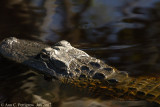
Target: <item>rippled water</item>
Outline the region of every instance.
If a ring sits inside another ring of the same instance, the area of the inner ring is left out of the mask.
[[[132,76],[141,76],[143,75],[160,77],[159,51],[160,47],[159,43],[160,39],[160,0],[0,0],[0,40],[1,40],[7,37],[14,36],[19,38],[43,41],[49,44],[53,44],[56,42],[64,39],[69,41],[75,46],[85,51],[91,55],[101,59],[120,70],[127,71]],[[20,65],[1,59],[0,66],[1,66],[0,79],[1,77],[0,99],[3,103],[4,98],[9,102],[24,102],[26,101],[31,102],[31,96],[27,93],[33,93],[51,101],[56,102],[54,106],[70,106],[82,104],[84,106],[95,105],[96,107],[100,106],[124,106],[123,104],[127,104],[131,107],[133,103],[123,102],[114,102],[115,105],[111,103],[113,101],[101,101],[86,99],[78,99],[74,98],[63,101],[61,99],[57,93],[61,93],[57,85],[54,85],[45,81],[35,73]],[[141,106],[146,106],[147,102],[138,103],[133,106],[139,106],[138,104],[142,104]],[[61,95],[65,97],[65,92]],[[29,89],[29,92],[25,91]],[[32,86],[36,84],[36,86]]]

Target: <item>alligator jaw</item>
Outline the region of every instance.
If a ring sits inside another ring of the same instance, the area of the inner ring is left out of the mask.
[[[21,63],[22,63],[27,60],[36,56],[43,48],[47,47],[47,45],[41,43],[24,40],[21,40],[14,37],[9,37],[11,38],[7,38],[3,40],[0,44],[0,53],[5,57],[16,62]]]

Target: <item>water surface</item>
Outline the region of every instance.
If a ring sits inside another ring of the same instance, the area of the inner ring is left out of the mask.
[[[159,46],[160,36],[160,0],[87,0],[13,0],[0,0],[0,16],[0,40],[1,40],[7,37],[13,36],[24,39],[28,39],[38,41],[42,41],[51,45],[61,40],[67,40],[74,46],[83,50],[93,56],[101,59],[120,70],[128,72],[131,76],[151,76],[160,77],[159,58],[160,60],[159,54],[160,44]],[[21,65],[19,65],[1,58],[0,67],[1,65],[0,80],[1,85],[0,92],[2,103],[6,98],[8,102],[31,102],[31,98],[30,94],[34,92],[35,95],[39,95],[43,98],[47,99],[48,102],[56,102],[54,106],[69,106],[75,102],[79,104],[83,102],[84,106],[92,105],[93,101],[98,106],[113,106],[112,101],[100,101],[88,99],[79,99],[75,98],[69,99],[72,95],[69,97],[65,96],[65,91],[62,96],[69,100],[61,101],[59,100],[64,99],[59,97],[61,92],[57,85],[43,81],[43,77],[39,77],[39,75]],[[114,102],[115,106],[124,106],[123,104],[128,104],[127,107],[134,102]],[[147,107],[148,102],[139,101],[136,106],[142,105]]]

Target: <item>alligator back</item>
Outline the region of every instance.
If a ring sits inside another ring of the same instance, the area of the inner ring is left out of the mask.
[[[77,88],[82,91],[83,91],[87,92],[85,94],[89,96],[97,98],[98,97],[105,99],[109,99],[111,98],[121,100],[138,100],[136,99],[142,100],[146,100],[150,102],[155,102],[159,104],[160,104],[160,79],[150,77],[139,77],[137,78],[127,77],[123,75],[119,74],[117,75],[121,75],[121,77],[113,75],[115,76],[112,77],[122,81],[119,81],[119,82],[104,80],[100,80],[100,81],[96,79],[95,80],[91,79],[83,79],[85,78],[78,79],[72,78],[74,79],[66,79],[62,80],[65,85],[68,85],[72,87]]]

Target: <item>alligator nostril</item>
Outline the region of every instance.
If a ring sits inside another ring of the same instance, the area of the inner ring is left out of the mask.
[[[82,66],[81,69],[83,71],[89,71],[89,67],[85,66]]]
[[[96,62],[90,62],[90,66],[91,65],[94,67],[100,68],[100,64]]]
[[[105,79],[105,75],[102,73],[95,73],[93,77],[93,79]]]

